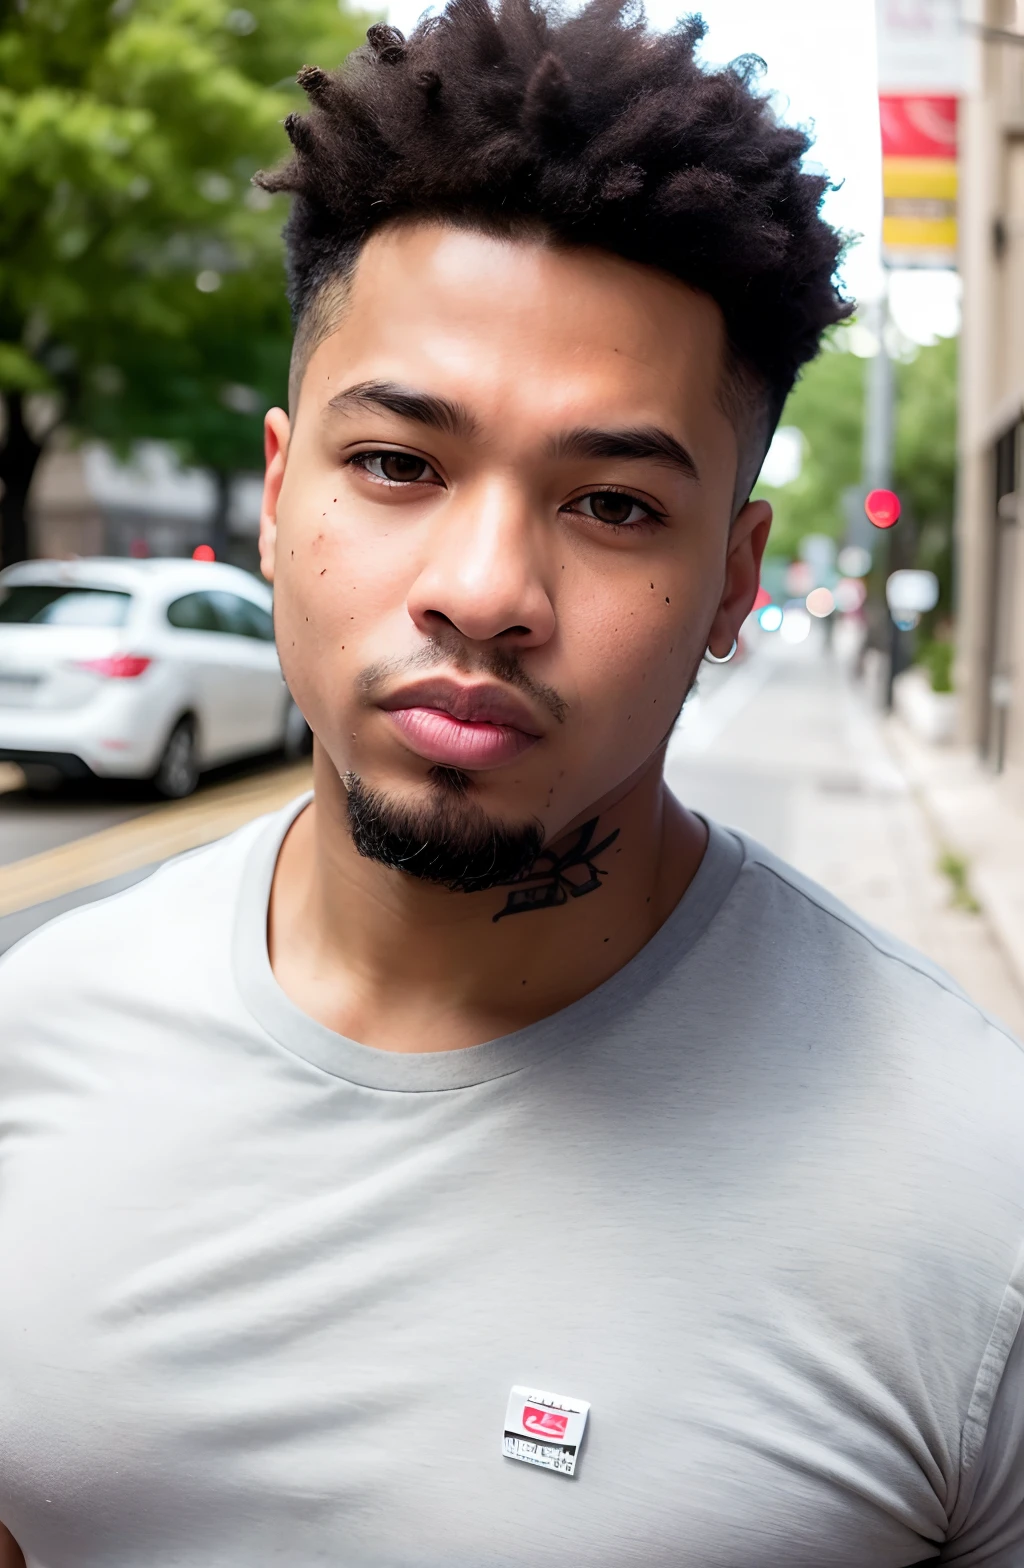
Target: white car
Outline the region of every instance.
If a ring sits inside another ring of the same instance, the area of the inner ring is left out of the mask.
[[[270,588],[239,568],[215,562],[160,559],[136,560],[95,558],[70,561],[32,561],[0,571],[0,759],[25,767],[29,778],[49,776],[151,779],[161,795],[176,798],[192,793],[201,770],[232,759],[281,747],[292,756],[302,750],[309,732],[284,683],[274,641]]]

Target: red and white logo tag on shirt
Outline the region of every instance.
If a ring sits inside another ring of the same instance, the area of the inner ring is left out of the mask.
[[[574,1473],[590,1407],[588,1402],[517,1385],[512,1388],[506,1412],[503,1437],[503,1454],[507,1457],[570,1475]]]

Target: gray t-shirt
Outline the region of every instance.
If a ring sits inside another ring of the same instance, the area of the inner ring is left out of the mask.
[[[508,1038],[443,1054],[386,1054],[338,1036],[300,1013],[274,982],[265,941],[268,889],[291,808],[165,868],[139,887],[58,920],[11,952],[0,970],[0,1512],[35,1568],[441,1568],[890,1568],[931,1560],[1004,1568],[1024,1565],[1024,1058],[1018,1045],[923,959],[872,929],[757,846],[717,827],[695,881],[654,939],[615,977],[564,1011]],[[591,1406],[572,1476],[504,1454],[559,1460],[574,1400]],[[509,1439],[506,1411],[512,1387],[524,1390]]]

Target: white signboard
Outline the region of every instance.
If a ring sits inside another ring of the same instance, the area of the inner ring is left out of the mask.
[[[879,92],[887,93],[957,94],[966,90],[970,35],[963,25],[963,0],[876,0],[879,70]]]

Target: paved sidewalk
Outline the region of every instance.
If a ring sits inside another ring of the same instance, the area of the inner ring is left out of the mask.
[[[976,913],[953,905],[954,884],[939,869],[940,858],[956,841],[950,841],[920,791],[919,775],[839,661],[815,641],[794,648],[767,638],[747,663],[723,681],[713,671],[695,711],[689,708],[670,746],[668,778],[686,803],[747,831],[836,894],[865,917],[923,951],[1017,1033],[1024,1035],[1024,979],[1011,964],[986,906]],[[984,907],[987,890],[984,877],[975,876],[973,890]],[[1024,870],[1024,835],[1014,864]]]
[[[977,897],[1019,985],[1024,989],[1024,812],[1011,800],[1005,779],[995,776],[970,749],[950,746],[929,746],[919,740],[895,717],[886,723],[886,740],[922,806],[936,836],[961,860],[971,892]]]

